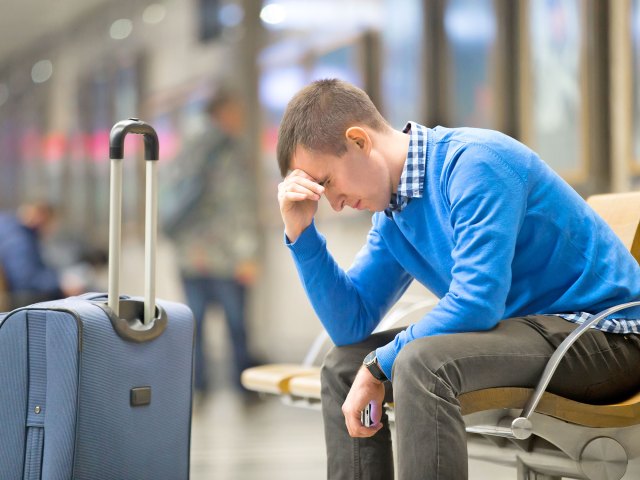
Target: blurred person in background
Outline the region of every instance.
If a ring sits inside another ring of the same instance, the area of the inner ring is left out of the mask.
[[[209,124],[205,132],[187,144],[175,162],[174,180],[163,186],[163,194],[168,200],[163,209],[163,228],[168,237],[173,241],[187,302],[194,314],[196,322],[195,371],[196,397],[203,398],[210,390],[205,334],[205,320],[207,307],[212,304],[222,305],[230,337],[233,355],[232,375],[234,386],[241,394],[248,395],[240,383],[241,371],[255,364],[248,346],[246,326],[246,308],[247,290],[255,281],[257,274],[256,256],[258,247],[254,171],[247,153],[245,129],[245,107],[238,94],[229,90],[221,90],[208,102],[206,110]]]
[[[82,282],[68,280],[58,271],[44,262],[42,251],[42,241],[52,230],[56,216],[55,208],[46,202],[36,201],[23,204],[14,212],[0,212],[0,264],[5,285],[3,308],[11,309],[37,302],[57,299],[82,293],[84,286]]]

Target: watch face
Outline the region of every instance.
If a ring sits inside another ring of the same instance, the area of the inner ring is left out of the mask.
[[[375,350],[374,350],[367,355],[364,360],[363,363],[368,366],[374,363],[376,359],[376,354]]]
[[[386,376],[380,367],[377,360],[376,351],[374,350],[366,356],[363,362],[364,366],[369,370],[373,377],[380,381],[385,381],[387,380]]]

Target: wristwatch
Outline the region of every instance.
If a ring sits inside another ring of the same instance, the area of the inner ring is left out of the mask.
[[[379,364],[375,349],[364,358],[363,365],[369,370],[373,377],[382,382],[387,381],[388,379]]]

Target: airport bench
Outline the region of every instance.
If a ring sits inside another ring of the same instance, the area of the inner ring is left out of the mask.
[[[636,394],[620,403],[605,405],[591,405],[573,401],[545,391],[548,384],[559,362],[579,336],[599,320],[625,307],[640,305],[640,301],[612,308],[593,316],[588,322],[577,327],[562,343],[550,359],[536,388],[494,388],[465,393],[458,398],[468,430],[469,457],[515,467],[518,480],[558,480],[562,477],[593,480],[640,479],[640,384]],[[302,364],[277,364],[254,367],[243,372],[242,381],[246,388],[260,392],[279,395],[288,404],[320,408],[320,367],[316,365],[322,346],[328,338],[324,331],[316,340]],[[601,215],[640,263],[640,192],[635,193],[594,195],[587,202]],[[424,300],[401,307],[385,318],[377,330],[388,329],[413,312],[435,306],[435,300]],[[393,421],[393,405],[386,405],[390,420]]]

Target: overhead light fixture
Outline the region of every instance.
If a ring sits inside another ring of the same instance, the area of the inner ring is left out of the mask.
[[[284,6],[280,4],[276,3],[272,3],[267,5],[262,8],[260,15],[261,20],[266,23],[270,25],[277,25],[283,22],[286,18],[286,11]]]
[[[147,6],[144,10],[142,16],[143,22],[147,24],[157,24],[163,21],[166,16],[167,8],[163,5],[158,3],[154,3]]]
[[[39,61],[34,64],[31,70],[31,77],[33,82],[37,84],[43,83],[49,80],[52,75],[53,71],[53,66],[50,60],[45,59]]]
[[[327,32],[334,31],[362,31],[370,29],[383,28],[387,21],[385,17],[387,0],[341,0],[329,2],[325,0],[265,0],[261,10],[260,17],[266,28],[270,30],[290,29],[297,30],[310,30]],[[340,14],[336,16],[335,9],[327,8],[327,3],[335,3],[340,5]]]
[[[110,34],[111,38],[117,40],[121,40],[127,38],[132,32],[133,28],[133,24],[131,20],[127,19],[118,19],[111,24],[110,30]]]

